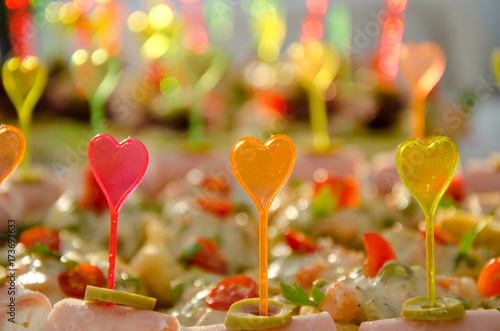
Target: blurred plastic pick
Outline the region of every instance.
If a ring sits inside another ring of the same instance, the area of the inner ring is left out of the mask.
[[[70,62],[70,72],[77,88],[85,97],[90,102],[91,118],[91,126],[96,133],[102,125],[105,117],[105,104],[109,97],[116,87],[119,81],[121,70],[121,64],[116,58],[108,56],[107,51],[103,49],[98,49],[91,54],[87,50],[79,49],[72,56]]]
[[[114,289],[115,267],[117,236],[117,225],[119,212],[123,204],[129,195],[135,190],[142,180],[146,172],[148,166],[149,158],[147,149],[140,141],[129,138],[119,143],[109,135],[101,134],[93,138],[89,146],[88,153],[89,163],[95,178],[106,198],[111,212],[111,221],[109,255],[108,284],[108,289]]]
[[[19,119],[19,125],[21,130],[29,141],[31,126],[32,113],[46,86],[48,74],[46,69],[40,63],[37,57],[33,56],[28,56],[21,60],[19,57],[13,57],[6,60],[2,68],[2,80],[7,94],[17,111]],[[26,165],[29,160],[29,153],[26,151],[26,156],[22,162]]]
[[[0,184],[11,174],[12,174],[22,160],[25,151],[26,145],[24,136],[20,130],[15,127],[8,125],[0,125]]]
[[[245,191],[253,201],[259,213],[259,268],[260,300],[260,315],[267,316],[268,308],[268,279],[267,268],[268,264],[267,231],[267,218],[269,209],[274,199],[286,182],[292,171],[295,163],[296,155],[296,150],[293,142],[289,137],[282,135],[275,135],[263,143],[257,139],[252,137],[243,138],[236,142],[231,153],[231,166],[237,180]]]
[[[307,44],[294,44],[290,46],[289,53],[293,61],[298,68],[302,84],[308,93],[309,99],[310,115],[313,137],[313,142],[315,150],[319,152],[326,152],[330,147],[330,142],[328,130],[328,122],[326,109],[325,96],[327,90],[334,79],[339,69],[340,63],[340,57],[337,51],[325,47],[319,42],[312,42]]]
[[[404,142],[398,147],[396,158],[396,164],[398,172],[404,184],[419,204],[425,216],[426,226],[426,245],[428,304],[431,308],[436,305],[435,271],[434,256],[434,215],[440,201],[450,184],[452,180],[458,164],[459,157],[458,148],[452,139],[445,137],[436,137],[424,143],[417,139],[411,139]]]
[[[425,42],[420,44],[410,43],[406,43],[402,45],[400,57],[400,65],[412,97],[412,114],[411,118],[412,134],[412,138],[419,138],[423,140],[425,137],[425,100],[429,93],[436,85],[444,73],[446,62],[444,51],[437,43],[431,42]]]
[[[190,147],[196,150],[202,150],[206,149],[204,110],[205,99],[208,93],[220,82],[224,75],[228,66],[228,60],[224,52],[213,48],[210,50],[200,54],[185,50],[183,57],[183,64],[186,69],[187,75],[193,87],[193,99],[191,103],[191,112],[189,117],[188,138],[188,142]]]
[[[500,48],[495,48],[491,54],[491,65],[497,88],[500,90]]]

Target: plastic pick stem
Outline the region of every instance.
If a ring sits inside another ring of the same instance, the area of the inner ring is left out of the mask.
[[[114,289],[115,269],[117,237],[117,226],[120,210],[127,197],[133,192],[143,179],[147,169],[149,158],[147,149],[140,141],[130,138],[118,143],[109,135],[101,134],[93,138],[89,146],[88,155],[91,168],[95,178],[107,200],[110,210],[110,217],[111,223],[109,249],[108,284],[108,289]]]
[[[268,316],[268,237],[267,233],[268,223],[268,211],[274,199],[286,182],[292,171],[295,163],[296,155],[295,145],[291,139],[283,135],[275,135],[263,143],[258,139],[251,137],[243,138],[236,142],[231,153],[231,167],[238,182],[253,201],[259,213],[259,279],[260,301],[260,316]]]
[[[437,44],[433,42],[427,42],[419,44],[411,43],[406,43],[402,46],[400,58],[401,68],[406,80],[411,96],[411,114],[410,118],[411,124],[411,137],[415,139],[420,138],[422,141],[425,137],[425,101],[429,93],[436,85],[442,76],[444,72],[446,64],[446,58],[443,49]]]
[[[417,139],[411,139],[404,142],[398,147],[396,158],[396,164],[398,172],[404,184],[419,204],[425,216],[426,244],[427,293],[428,297],[428,307],[436,307],[436,293],[434,247],[434,215],[440,201],[450,184],[452,180],[458,164],[459,156],[458,149],[454,141],[447,137],[436,137],[424,143]]]

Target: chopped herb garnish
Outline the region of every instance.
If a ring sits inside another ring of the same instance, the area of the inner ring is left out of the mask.
[[[324,186],[314,195],[311,206],[312,213],[312,217],[315,218],[325,217],[330,215],[334,212],[336,208],[337,202],[335,198],[332,193],[331,189],[327,186]]]
[[[186,265],[188,264],[188,261],[192,259],[195,255],[197,253],[201,250],[203,246],[201,244],[197,243],[194,243],[187,245],[181,253],[179,257],[179,260],[181,264]]]
[[[36,243],[33,247],[28,253],[38,255],[42,257],[52,257],[56,259],[60,260],[62,256],[56,252],[50,249],[49,247]]]
[[[325,294],[316,288],[313,288],[312,293],[313,300],[311,300],[305,292],[300,286],[295,283],[293,284],[293,288],[283,283],[280,283],[281,290],[283,291],[283,297],[291,304],[298,306],[307,306],[318,307],[319,302],[324,298]]]
[[[479,235],[487,226],[491,221],[496,211],[495,207],[487,216],[486,218],[481,221],[464,235],[461,240],[458,249],[458,254],[455,263],[456,268],[462,260],[468,255],[475,241]]]

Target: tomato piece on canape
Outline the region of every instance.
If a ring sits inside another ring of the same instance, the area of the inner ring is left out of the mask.
[[[77,265],[71,269],[65,271],[58,275],[58,284],[63,293],[69,296],[82,299],[84,298],[87,285],[99,287],[103,285],[105,279],[101,269],[87,262]]]
[[[32,251],[37,244],[45,247],[55,252],[59,252],[60,247],[60,243],[59,232],[56,230],[48,229],[43,226],[36,226],[23,231],[20,236],[19,242],[23,244],[27,251]]]
[[[209,238],[199,237],[196,241],[185,248],[181,254],[180,261],[188,265],[195,265],[208,271],[220,274],[226,274],[228,268],[226,260],[221,254],[215,242]]]
[[[478,289],[482,295],[486,297],[490,297],[500,295],[500,256],[489,261],[482,270],[478,278],[477,285]]]
[[[372,278],[376,277],[379,271],[386,262],[397,258],[392,247],[389,242],[378,233],[371,232],[363,233],[363,241],[367,257],[367,259],[364,265],[363,271],[364,277]]]
[[[223,177],[213,176],[207,176],[201,180],[199,184],[200,187],[207,190],[211,192],[215,192],[223,194],[227,194],[230,192],[230,188],[229,181],[224,179]]]
[[[290,248],[291,248],[294,253],[301,254],[307,254],[312,253],[318,250],[319,248],[318,244],[312,239],[307,237],[306,235],[299,231],[290,227],[286,227],[283,232],[285,241]]]
[[[84,171],[83,176],[84,176],[83,183],[83,191],[78,202],[78,206],[83,209],[88,210],[93,210],[100,213],[108,209],[108,204],[105,196],[97,182],[90,168],[89,168]]]
[[[360,203],[359,192],[358,184],[355,176],[349,174],[341,175],[336,175],[329,173],[327,177],[319,180],[315,180],[314,191],[315,196],[319,192],[326,187],[329,189],[332,196],[336,198],[336,208],[353,208],[358,207]]]
[[[228,199],[214,198],[210,198],[201,196],[203,197],[198,197],[195,201],[195,205],[199,208],[205,211],[213,214],[220,217],[224,217],[230,215],[233,211],[234,207],[232,203]]]
[[[238,275],[233,277],[227,278],[218,283],[216,287],[209,293],[205,299],[207,306],[213,309],[218,310],[227,311],[233,303],[245,299],[257,297],[257,283],[252,279],[243,275]]]

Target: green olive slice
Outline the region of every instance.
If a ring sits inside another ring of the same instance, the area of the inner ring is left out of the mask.
[[[283,326],[291,322],[292,318],[292,310],[287,306],[277,301],[271,300],[268,301],[268,316],[259,316],[259,298],[252,298],[250,299],[245,299],[232,304],[227,313],[224,323],[225,327],[234,330],[257,330],[276,327]]]
[[[3,286],[7,281],[7,270],[2,266],[0,266],[0,286]]]
[[[417,297],[406,300],[403,304],[402,309],[402,316],[409,319],[428,320],[441,320],[457,318],[465,315],[465,310],[461,302],[457,299],[436,297],[436,307],[428,307],[428,297]]]
[[[111,290],[105,288],[101,288],[92,286],[87,286],[85,294],[85,300],[93,300],[112,303],[129,306],[141,309],[152,310],[154,307],[156,302],[156,298],[148,297],[136,294]]]

